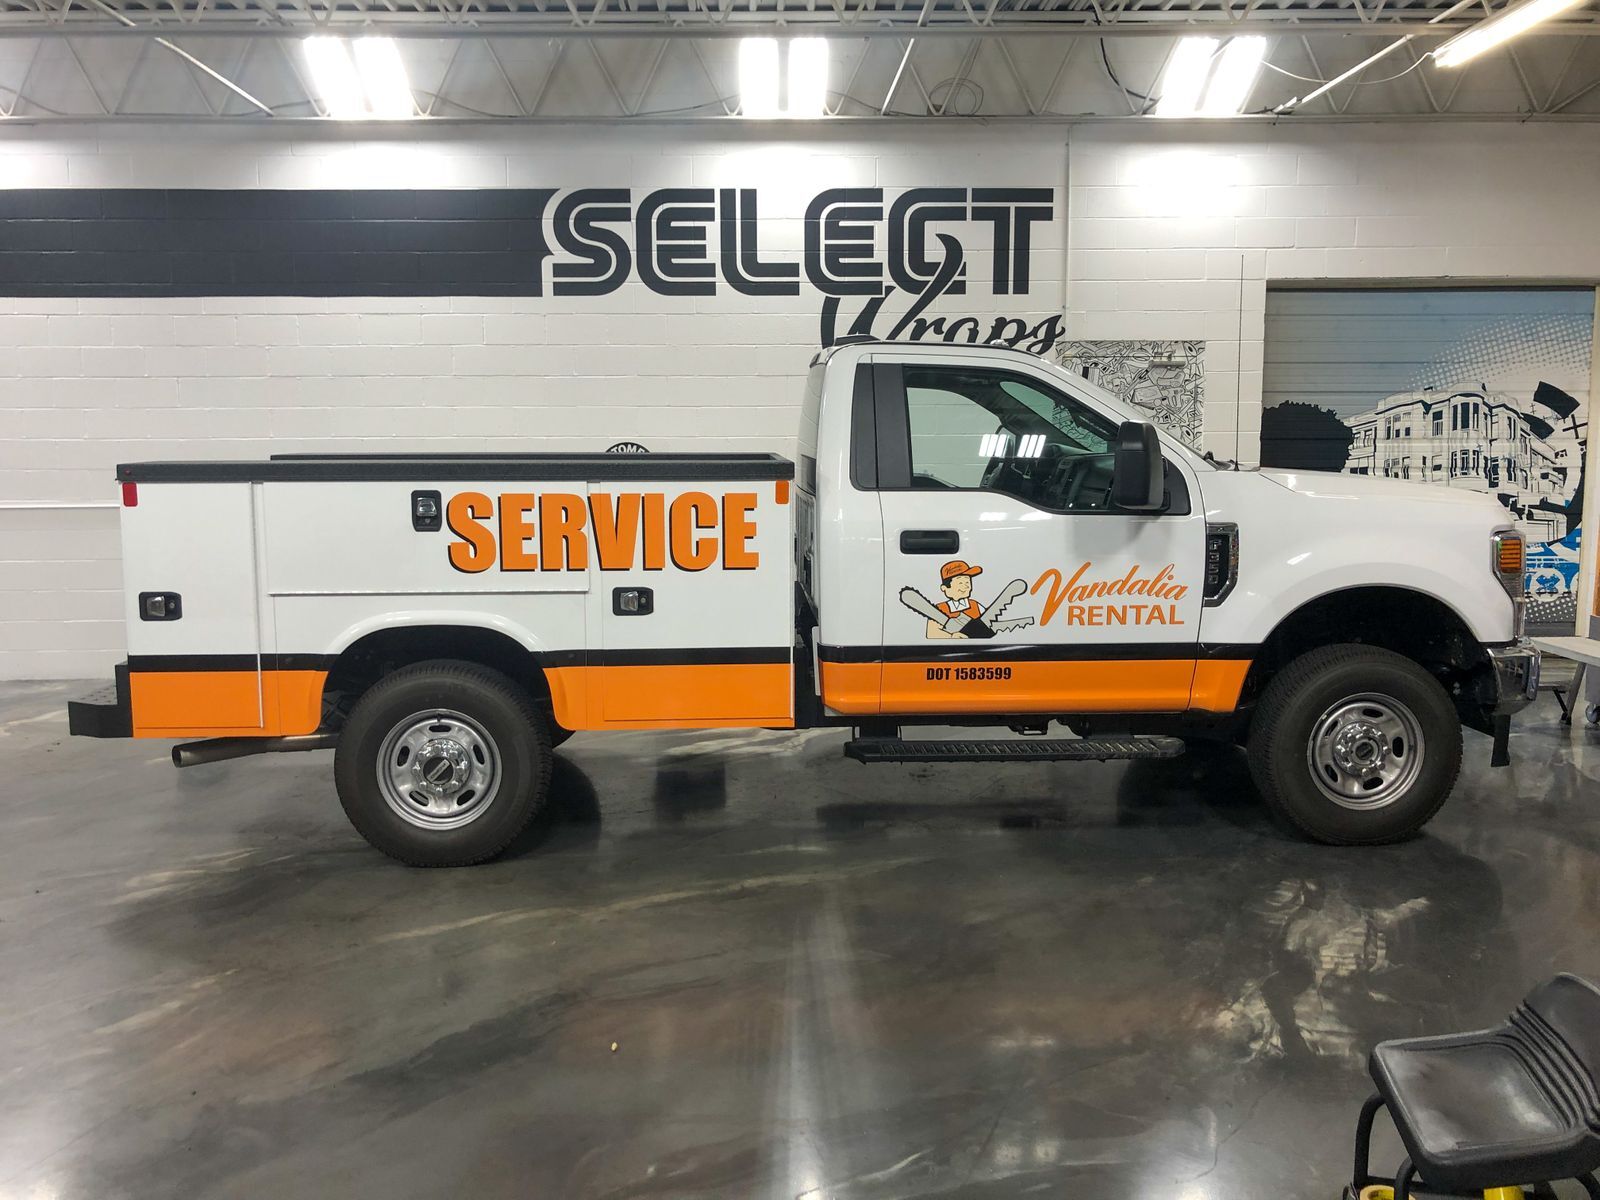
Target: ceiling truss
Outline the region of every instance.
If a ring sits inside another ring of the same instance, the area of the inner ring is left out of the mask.
[[[1268,35],[1268,61],[1245,112],[1261,119],[1403,37],[1410,39],[1390,55],[1297,110],[1293,119],[1597,119],[1600,107],[1600,15],[1591,4],[1463,68],[1435,68],[1427,52],[1496,8],[1487,0],[1463,11],[1447,0],[919,0],[345,0],[0,0],[0,116],[33,122],[98,120],[245,121],[325,120],[298,43],[312,33],[381,34],[399,38],[421,117],[439,120],[673,122],[737,118],[737,37],[821,35],[830,39],[830,119],[897,118],[927,120],[1147,119],[1171,47],[1186,33]]]

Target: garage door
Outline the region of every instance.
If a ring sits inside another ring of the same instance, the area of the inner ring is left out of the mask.
[[[1596,294],[1590,289],[1363,289],[1359,290],[1270,290],[1267,299],[1262,464],[1375,475],[1492,494],[1529,539],[1530,620],[1570,623],[1575,613]]]

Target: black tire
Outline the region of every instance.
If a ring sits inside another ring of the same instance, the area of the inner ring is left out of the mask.
[[[344,727],[335,754],[335,780],[341,803],[354,828],[375,848],[408,865],[423,867],[465,866],[487,860],[504,851],[547,805],[551,764],[550,728],[524,690],[500,673],[475,664],[453,661],[431,661],[404,668],[380,680],[359,699]],[[426,727],[427,746],[441,750],[426,761],[441,764],[450,781],[483,770],[485,782],[480,790],[465,785],[455,794],[439,797],[440,813],[401,794],[392,779],[403,774],[410,751],[400,733]],[[430,709],[449,716],[428,725]],[[392,734],[398,749],[384,750]]]
[[[1250,771],[1269,809],[1292,828],[1316,841],[1341,845],[1380,844],[1410,837],[1433,817],[1449,795],[1459,773],[1462,749],[1460,720],[1442,684],[1412,660],[1386,650],[1361,645],[1343,644],[1319,648],[1295,659],[1272,679],[1255,709],[1248,746]],[[1378,743],[1389,764],[1402,760],[1391,797],[1381,795],[1387,784],[1377,784],[1376,801],[1361,795],[1342,804],[1328,793],[1342,783],[1355,788],[1368,785],[1348,782],[1333,767],[1323,767],[1328,782],[1320,782],[1312,762],[1312,743],[1325,716],[1343,701],[1364,696],[1390,702],[1372,711],[1409,714],[1420,737],[1420,752],[1414,740],[1399,738],[1400,752],[1390,753],[1395,743]],[[1371,808],[1347,807],[1359,803],[1374,803]]]

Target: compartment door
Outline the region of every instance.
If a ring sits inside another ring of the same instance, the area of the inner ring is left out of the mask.
[[[595,570],[590,625],[601,633],[587,660],[591,695],[601,697],[597,727],[636,726],[678,727],[779,726],[792,723],[793,590],[791,585],[792,531],[791,487],[788,480],[759,480],[734,483],[590,483],[590,501]]]
[[[125,614],[129,643],[129,686],[135,736],[174,737],[275,733],[276,703],[264,690],[259,623],[259,585],[253,484],[219,483],[139,484],[137,506],[122,508]],[[140,598],[146,592],[178,597],[176,618],[148,620]]]

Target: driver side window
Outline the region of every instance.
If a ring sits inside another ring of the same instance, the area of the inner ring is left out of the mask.
[[[1041,508],[1065,512],[1092,512],[1109,510],[1116,424],[1072,397],[1010,372],[978,368],[907,365],[904,369],[913,488],[1000,491]]]

